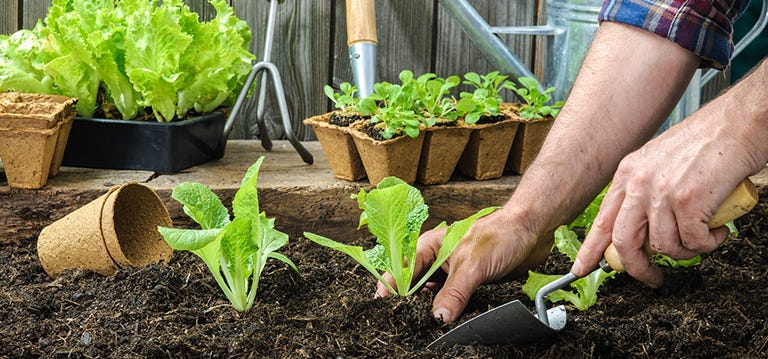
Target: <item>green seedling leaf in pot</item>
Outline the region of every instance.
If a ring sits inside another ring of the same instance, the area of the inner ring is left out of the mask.
[[[520,109],[520,116],[527,119],[537,119],[545,117],[555,117],[559,114],[560,108],[564,105],[563,101],[558,101],[551,105],[547,105],[552,99],[550,94],[555,90],[555,87],[549,87],[543,92],[539,92],[539,83],[535,79],[528,77],[521,77],[517,80],[523,87],[517,87],[513,82],[506,82],[503,86],[517,94],[525,102]]]
[[[417,283],[412,283],[415,265],[416,246],[422,225],[428,216],[428,209],[418,189],[395,177],[387,177],[374,189],[369,192],[361,189],[354,197],[363,211],[360,217],[359,227],[366,226],[371,234],[376,237],[376,247],[366,250],[359,246],[347,245],[313,233],[305,232],[305,237],[320,245],[340,251],[350,256],[366,269],[378,280],[385,284],[391,292],[403,296],[411,295],[422,286],[427,279],[437,270],[453,251],[473,222],[496,209],[488,208],[480,211],[466,219],[453,223],[448,229],[437,259]],[[389,272],[395,280],[395,287],[390,286],[382,277],[383,272]]]
[[[170,247],[176,250],[189,250],[203,260],[226,297],[238,311],[247,311],[253,306],[261,274],[268,259],[272,258],[284,262],[296,271],[296,265],[285,256],[276,252],[288,242],[288,235],[279,231],[274,228],[274,219],[268,219],[265,213],[259,210],[257,187],[258,172],[264,158],[262,155],[247,171],[233,200],[234,219],[230,220],[229,212],[218,197],[205,185],[197,183],[182,183],[174,188],[172,198],[182,203],[184,212],[199,225],[202,229],[183,229],[158,227],[158,230]]]
[[[327,85],[324,88],[325,95],[334,103],[334,107],[338,109],[345,114],[350,114],[360,112],[358,108],[360,104],[360,99],[355,94],[358,90],[356,86],[354,86],[347,82],[340,83],[340,93],[335,91],[331,86]]]

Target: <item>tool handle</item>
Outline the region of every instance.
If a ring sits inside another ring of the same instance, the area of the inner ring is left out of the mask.
[[[366,42],[378,44],[376,28],[375,5],[375,0],[346,0],[346,14],[348,46],[360,42]]]
[[[747,213],[757,204],[758,198],[758,192],[755,186],[749,178],[745,178],[724,201],[716,211],[708,223],[708,227],[712,229],[720,227],[731,221],[736,219]],[[625,271],[625,268],[612,242],[604,252],[604,261],[613,269],[620,272]],[[656,253],[650,247],[648,241],[645,242],[645,251],[649,256]]]

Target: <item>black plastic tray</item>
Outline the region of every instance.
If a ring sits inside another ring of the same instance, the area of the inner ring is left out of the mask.
[[[224,112],[214,112],[203,116],[179,122],[163,123],[155,122],[75,118],[68,140],[63,160],[63,166],[115,169],[148,170],[163,173],[174,173],[193,166],[223,157],[227,140],[223,134],[226,118]]]

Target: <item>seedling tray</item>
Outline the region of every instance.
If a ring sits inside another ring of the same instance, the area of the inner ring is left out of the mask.
[[[223,157],[227,140],[223,134],[226,118],[224,112],[214,112],[210,114],[179,122],[163,123],[155,122],[75,118],[63,160],[63,166],[112,169],[147,170],[162,173],[175,173],[190,167]]]

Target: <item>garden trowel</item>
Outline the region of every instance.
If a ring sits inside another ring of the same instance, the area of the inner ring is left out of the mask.
[[[565,327],[566,321],[565,307],[560,305],[550,309],[546,308],[545,298],[552,292],[566,287],[579,278],[571,272],[543,287],[536,293],[535,304],[538,315],[533,314],[520,300],[511,301],[482,314],[454,328],[430,344],[426,348],[436,348],[444,344],[452,345],[457,344],[524,344],[551,335]],[[750,211],[757,204],[758,194],[753,183],[747,178],[741,182],[720,206],[708,223],[709,228],[718,228]],[[604,258],[597,270],[604,270],[609,272],[613,270],[624,271],[624,267],[612,243],[604,252]],[[645,246],[649,255],[653,254],[649,246]]]

